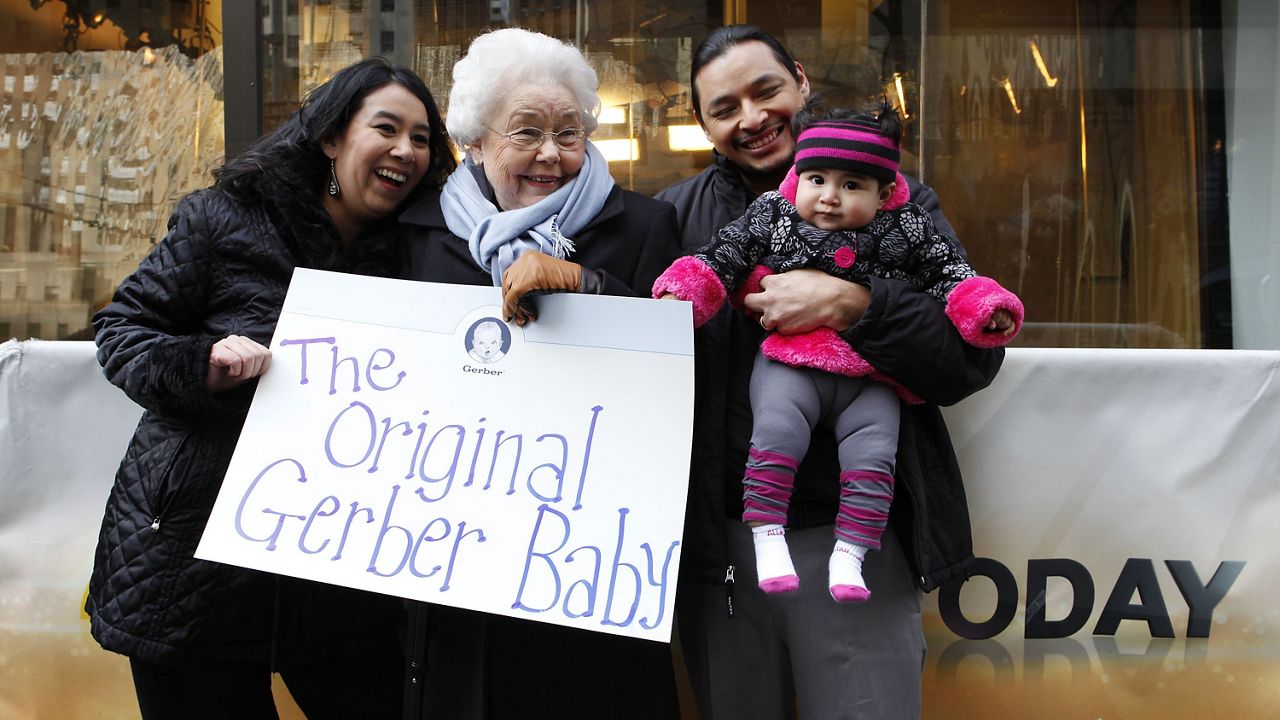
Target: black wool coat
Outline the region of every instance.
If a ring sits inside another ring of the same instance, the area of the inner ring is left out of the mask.
[[[98,358],[108,379],[145,409],[118,470],[105,510],[85,608],[91,619],[91,632],[104,648],[146,661],[171,664],[210,661],[268,661],[352,641],[366,645],[378,636],[394,643],[402,604],[394,599],[193,558],[242,427],[257,381],[213,395],[204,386],[211,346],[228,335],[239,334],[269,345],[295,266],[391,275],[395,246],[383,232],[383,258],[369,252],[358,264],[343,259],[335,229],[313,199],[309,219],[288,216],[278,205],[243,205],[218,189],[206,189],[181,199],[168,222],[168,234],[117,289],[112,302],[94,317]],[[370,238],[364,249],[380,244]]]

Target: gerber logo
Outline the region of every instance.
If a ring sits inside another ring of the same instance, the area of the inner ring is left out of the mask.
[[[1027,562],[1024,638],[1065,638],[1081,631],[1093,613],[1096,595],[1094,577],[1082,563],[1066,558],[1031,559]],[[1114,636],[1122,620],[1145,622],[1153,638],[1174,638],[1175,634],[1165,598],[1159,586],[1156,565],[1152,559],[1129,558],[1116,578],[1092,632],[1096,636]],[[964,639],[979,640],[991,638],[1005,630],[1015,617],[1019,598],[1019,588],[1013,573],[1001,562],[988,558],[978,558],[972,577],[986,577],[996,586],[996,607],[990,617],[976,622],[962,611],[960,597],[964,582],[953,582],[941,588],[938,600],[940,614],[948,629]],[[1227,594],[1244,568],[1245,561],[1222,561],[1206,584],[1188,560],[1164,560],[1164,568],[1171,576],[1189,612],[1184,638],[1209,638],[1213,611]],[[1050,577],[1065,579],[1073,590],[1073,602],[1065,617],[1051,619],[1045,605],[1047,583]]]
[[[468,356],[479,363],[488,364],[495,363],[503,359],[510,350],[512,342],[511,334],[505,323],[495,317],[483,317],[473,323],[469,328],[464,339],[464,345]],[[482,369],[468,369],[469,372],[482,372],[486,374],[499,374],[487,372]]]

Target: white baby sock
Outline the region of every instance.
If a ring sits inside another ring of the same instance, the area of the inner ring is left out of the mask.
[[[791,592],[798,589],[798,579],[789,552],[785,536],[785,527],[778,524],[767,524],[752,528],[756,561],[758,584],[763,591],[769,594]]]
[[[870,592],[867,588],[862,573],[862,566],[864,557],[869,548],[842,540],[837,540],[829,561],[829,591],[834,600],[839,603],[859,602],[866,601],[870,596]]]

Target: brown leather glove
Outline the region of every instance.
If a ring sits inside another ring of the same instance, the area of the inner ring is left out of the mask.
[[[523,254],[504,272],[502,285],[503,293],[503,316],[509,321],[514,320],[519,327],[536,318],[536,311],[525,295],[537,292],[564,291],[577,292],[580,288],[582,269],[579,264],[561,259],[536,251],[528,251]]]

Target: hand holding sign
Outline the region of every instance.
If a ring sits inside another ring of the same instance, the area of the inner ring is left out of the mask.
[[[532,303],[526,301],[526,296],[533,291],[579,291],[583,268],[579,264],[553,257],[537,251],[528,251],[519,257],[503,274],[503,317],[521,326],[538,317]]]

